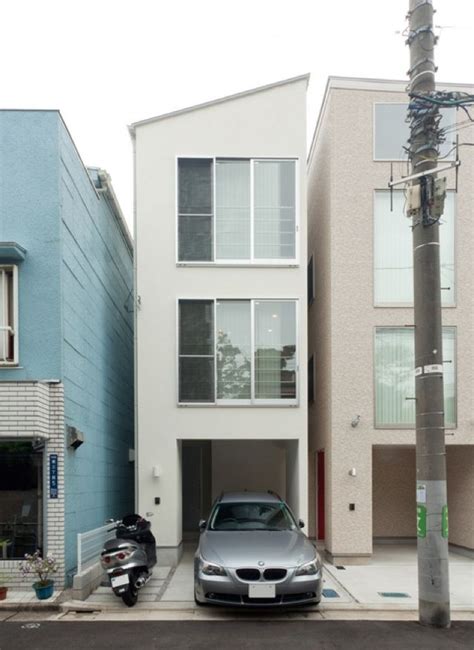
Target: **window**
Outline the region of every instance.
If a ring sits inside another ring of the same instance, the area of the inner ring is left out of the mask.
[[[376,305],[413,305],[413,263],[411,219],[407,219],[404,215],[405,196],[403,190],[393,190],[393,211],[390,210],[390,192],[385,190],[375,191],[374,202],[374,300]],[[444,213],[440,223],[440,232],[441,300],[443,306],[451,306],[455,305],[454,233],[455,198],[453,191],[448,191],[445,202]]]
[[[178,162],[178,262],[260,263],[294,261],[296,257],[296,160],[204,158],[200,159],[180,158]]]
[[[376,328],[375,341],[375,425],[379,427],[415,427],[415,400],[414,355],[414,331],[412,327],[396,328],[382,327]],[[454,327],[443,327],[443,360],[445,426],[450,427],[456,426],[456,391],[455,378],[456,374],[455,361],[456,357],[455,350],[456,331]]]
[[[17,362],[17,271],[17,267],[13,266],[0,266],[0,365],[12,364]]]
[[[179,403],[251,404],[256,403],[296,403],[296,372],[297,368],[296,345],[296,301],[286,300],[179,300]]]
[[[408,104],[404,103],[375,103],[374,108],[374,160],[407,160],[406,148],[410,132],[409,125],[406,121]],[[440,127],[444,128],[452,126],[456,121],[454,109],[445,108],[440,110],[442,116]],[[447,135],[446,140],[440,147],[439,157],[446,157],[453,147],[453,137]]]
[[[43,547],[42,531],[43,483],[43,451],[34,450],[30,441],[6,441],[0,443],[0,540],[0,559],[22,559],[26,553],[30,554]]]
[[[308,402],[310,403],[314,402],[315,398],[314,393],[314,358],[315,357],[311,356],[308,362]]]
[[[314,301],[314,273],[313,260],[313,256],[311,256],[308,264],[307,273],[307,280],[308,302],[308,306],[311,306]]]

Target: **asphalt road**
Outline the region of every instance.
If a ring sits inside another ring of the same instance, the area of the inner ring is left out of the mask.
[[[144,650],[167,649],[244,650],[251,649],[320,650],[348,649],[353,650],[404,650],[408,648],[419,650],[474,650],[474,622],[455,622],[449,630],[439,630],[423,627],[415,622],[319,621],[273,622],[260,621],[164,622],[5,622],[0,623],[0,650],[78,650],[111,649]]]

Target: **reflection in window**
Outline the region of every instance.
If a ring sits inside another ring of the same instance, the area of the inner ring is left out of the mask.
[[[231,400],[239,400],[251,403],[255,400],[296,400],[296,301],[252,300],[180,300],[179,305],[179,401],[185,403],[225,402]]]
[[[255,303],[255,398],[260,399],[294,399],[296,395],[296,325],[294,304],[290,302],[279,302],[265,301]]]
[[[0,442],[0,559],[23,558],[26,553],[32,553],[38,548],[42,549],[43,539],[43,509],[42,470],[43,456],[42,452],[34,451],[30,441],[20,442]]]

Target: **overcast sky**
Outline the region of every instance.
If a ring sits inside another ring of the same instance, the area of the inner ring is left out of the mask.
[[[132,225],[132,147],[126,124],[177,109],[308,72],[311,76],[308,98],[308,123],[312,133],[328,75],[405,79],[410,57],[401,32],[406,28],[407,0],[173,0],[3,0],[0,23],[0,58],[2,65],[0,88],[0,108],[59,108],[85,163],[107,169],[128,222]],[[433,0],[437,11],[435,20],[440,38],[436,53],[439,81],[473,83],[474,2],[470,0]]]

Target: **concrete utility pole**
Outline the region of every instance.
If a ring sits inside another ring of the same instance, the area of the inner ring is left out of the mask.
[[[433,31],[433,0],[409,0],[409,32],[407,42],[410,49],[409,89],[410,151],[412,174],[429,173],[413,180],[408,190],[409,206],[413,219],[414,300],[415,344],[417,524],[419,604],[419,623],[440,627],[450,627],[446,461],[444,421],[442,330],[440,280],[440,255],[438,219],[441,213],[444,194],[443,179],[436,181],[436,174],[428,172],[437,166],[439,135],[439,109],[437,104],[423,98],[435,90],[435,67],[433,54],[436,38]]]

